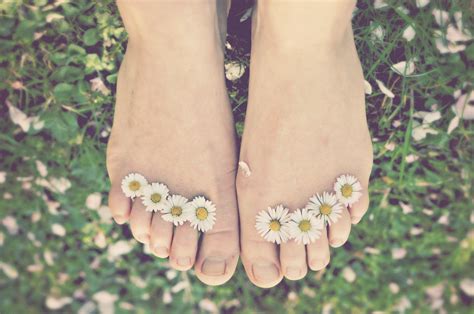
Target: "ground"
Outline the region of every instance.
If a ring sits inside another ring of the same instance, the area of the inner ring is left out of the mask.
[[[331,264],[325,271],[310,274],[303,280],[296,282],[283,281],[277,288],[263,290],[251,285],[241,267],[230,282],[221,287],[206,287],[191,273],[175,272],[131,238],[129,227],[113,224],[109,216],[105,198],[109,185],[105,169],[105,149],[112,119],[117,70],[122,60],[127,37],[113,1],[37,1],[7,1],[0,4],[0,244],[0,312],[11,313],[77,312],[86,313],[114,309],[118,312],[187,312],[191,310],[206,312],[251,313],[256,311],[274,313],[390,311],[467,313],[474,296],[472,262],[474,235],[472,228],[473,137],[472,108],[462,102],[472,89],[474,57],[474,17],[467,1],[359,1],[353,18],[356,41],[367,82],[367,110],[375,157],[370,190],[372,203],[367,216],[353,229],[348,244],[333,250]],[[231,11],[227,49],[227,82],[239,136],[242,132],[247,98],[249,51],[249,2],[243,1]],[[465,110],[462,117],[452,109],[456,103]]]

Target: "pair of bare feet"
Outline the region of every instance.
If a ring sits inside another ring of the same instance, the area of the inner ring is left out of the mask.
[[[140,242],[148,243],[155,256],[168,259],[172,268],[185,271],[194,267],[197,276],[205,283],[212,285],[222,284],[232,277],[240,255],[250,281],[261,287],[273,287],[285,277],[292,280],[303,279],[309,268],[316,271],[326,267],[330,259],[330,247],[340,247],[348,238],[352,224],[358,223],[368,207],[367,187],[372,163],[372,148],[365,115],[362,72],[355,48],[350,21],[355,0],[259,1],[254,10],[249,101],[239,159],[235,139],[233,118],[227,95],[223,71],[224,60],[215,0],[172,1],[122,0],[118,5],[129,36],[127,51],[119,75],[114,123],[107,153],[107,166],[112,185],[108,201],[115,220],[119,225],[129,221],[133,236]],[[355,174],[361,182],[365,193],[357,205],[343,212],[342,218],[326,230],[318,241],[305,246],[290,241],[279,246],[265,241],[256,231],[255,222],[257,213],[263,209],[281,203],[292,209],[301,208],[314,193],[330,189],[336,177],[345,173]],[[201,235],[187,224],[176,227],[144,209],[141,200],[130,201],[121,191],[121,178],[132,172],[142,173],[148,180],[164,182],[173,191],[190,198],[195,195],[206,195],[217,206],[217,220],[213,229]],[[248,177],[237,166],[239,160],[245,162],[252,170]]]

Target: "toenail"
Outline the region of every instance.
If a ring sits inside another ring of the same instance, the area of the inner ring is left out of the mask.
[[[312,270],[321,270],[327,266],[329,262],[329,259],[313,259],[310,264]]]
[[[343,239],[335,238],[330,241],[331,246],[336,247],[338,247],[344,244],[345,242],[345,240]]]
[[[169,251],[167,247],[159,246],[155,246],[154,251],[156,256],[163,257],[163,258],[168,256],[169,255]]]
[[[287,277],[294,278],[299,278],[301,275],[301,269],[297,267],[287,267],[285,273]]]
[[[181,257],[183,258],[179,258],[176,260],[177,264],[177,265],[182,266],[189,266],[191,263],[191,258],[187,257]]]
[[[122,216],[115,216],[113,217],[116,223],[122,225],[120,224],[124,224],[127,220],[127,218]]]
[[[148,243],[150,238],[148,234],[144,234],[137,236],[138,241],[142,242],[143,243]]]
[[[225,259],[218,257],[210,257],[205,259],[202,266],[202,273],[206,274],[207,275],[214,276],[225,275],[226,265]]]
[[[256,280],[264,282],[270,282],[276,280],[279,276],[279,271],[277,267],[273,264],[269,263],[256,263],[258,264],[253,264],[252,268],[253,274]]]

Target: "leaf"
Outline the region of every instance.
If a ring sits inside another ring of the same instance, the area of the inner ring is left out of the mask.
[[[107,82],[112,83],[110,84],[115,84],[117,81],[117,73],[113,73],[115,74],[111,74],[106,77]]]
[[[53,93],[55,97],[58,102],[67,102],[71,99],[73,91],[74,91],[74,86],[70,84],[66,83],[60,83],[54,87]]]
[[[62,65],[66,63],[67,59],[67,54],[62,52],[56,52],[51,55],[50,60],[57,65]]]
[[[99,40],[100,39],[98,33],[97,29],[93,28],[91,28],[85,32],[83,36],[83,40],[86,46],[92,46],[96,44]]]
[[[0,23],[0,36],[7,36],[11,34],[14,26],[15,25],[15,21],[14,19],[3,16],[2,17],[2,23]]]
[[[78,130],[79,128],[75,114],[68,112],[68,113],[56,111],[49,114],[45,119],[45,128],[49,130],[54,138],[60,142],[65,143],[77,136]]]
[[[86,63],[85,61],[86,67],[86,71],[85,69],[86,74],[89,74],[96,71],[100,71],[104,69],[102,62],[97,54],[88,54],[86,58]]]
[[[81,68],[73,66],[61,66],[63,67],[59,67],[51,76],[51,80],[52,79],[59,82],[66,83],[74,82],[79,80],[83,80],[84,76],[83,71]]]
[[[24,20],[22,21],[21,21],[16,30],[14,35],[14,39],[15,39],[22,42],[32,42],[34,38],[34,32],[37,26],[37,22],[30,20]]]
[[[67,53],[69,57],[73,57],[78,56],[82,57],[86,55],[86,50],[83,48],[75,44],[70,44],[67,49]]]

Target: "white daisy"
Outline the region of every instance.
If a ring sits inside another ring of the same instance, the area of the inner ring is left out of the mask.
[[[167,198],[164,204],[162,211],[162,217],[165,221],[172,222],[176,226],[184,224],[188,220],[189,214],[189,206],[188,199],[180,195],[172,195]]]
[[[306,207],[308,210],[313,211],[316,217],[322,219],[325,225],[337,222],[342,215],[343,206],[338,201],[335,194],[333,193],[324,192],[322,195],[317,194],[310,198],[310,200]]]
[[[142,204],[146,207],[146,211],[152,212],[161,211],[168,196],[169,190],[167,186],[161,183],[151,183],[143,188],[142,199]]]
[[[191,226],[200,231],[205,232],[211,230],[216,220],[216,208],[214,204],[210,201],[201,196],[197,196],[189,203],[190,213],[188,219],[190,222]]]
[[[290,235],[298,244],[302,244],[306,245],[311,243],[320,238],[322,230],[324,226],[323,220],[316,218],[313,212],[310,211],[306,208],[298,209],[290,215],[291,219],[289,224],[290,228]]]
[[[121,187],[124,194],[128,197],[134,198],[135,197],[141,196],[143,192],[143,189],[148,183],[145,177],[140,174],[136,173],[130,173],[122,180]]]
[[[342,175],[337,178],[336,182],[334,185],[334,190],[339,201],[346,206],[350,206],[358,201],[362,195],[362,187],[360,183],[356,177],[349,175]]]
[[[256,224],[256,228],[260,235],[265,239],[270,242],[279,244],[287,242],[290,236],[289,224],[290,216],[288,213],[289,210],[282,205],[278,205],[275,209],[270,207],[266,210],[262,211],[257,215]]]

